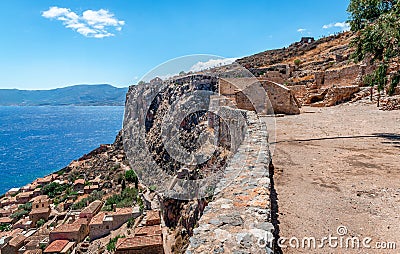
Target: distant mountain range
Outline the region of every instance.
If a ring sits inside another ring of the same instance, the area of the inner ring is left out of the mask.
[[[125,96],[129,88],[117,88],[113,86],[105,84],[101,84],[99,85],[77,85],[68,87],[49,90],[29,90],[7,89],[0,89],[0,106],[7,106],[15,105],[20,106],[42,106],[46,105],[53,106],[71,105],[82,106],[123,106],[125,102]]]

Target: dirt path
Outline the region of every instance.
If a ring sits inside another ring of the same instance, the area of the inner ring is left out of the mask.
[[[351,249],[343,247],[332,247],[325,241],[324,248],[309,249],[288,247],[282,249],[284,253],[400,253],[400,111],[382,112],[373,105],[343,105],[329,108],[302,108],[302,115],[277,118],[277,141],[273,157],[275,169],[275,185],[278,195],[280,230],[280,236],[288,238],[295,237],[301,241],[303,237],[316,237],[317,246],[322,242],[318,240],[331,235],[338,238],[337,227],[342,226],[347,227],[347,233],[342,237],[345,241],[350,237],[357,237],[361,242],[366,236],[373,239],[365,246],[360,242],[361,249]],[[375,243],[384,242],[396,242],[397,250],[376,250]],[[354,246],[349,241],[349,247]],[[367,250],[368,244],[372,249]],[[335,246],[334,239],[331,246]],[[284,245],[289,245],[287,240]]]

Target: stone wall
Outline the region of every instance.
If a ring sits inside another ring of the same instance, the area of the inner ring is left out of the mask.
[[[234,100],[238,108],[241,109],[249,111],[255,111],[255,108],[251,101],[249,100],[247,95],[242,91],[240,91],[236,93],[234,97]]]
[[[138,209],[134,208],[132,212],[126,213],[128,212],[117,213],[119,212],[101,212],[94,217],[89,225],[89,229],[90,234],[89,235],[91,240],[97,239],[103,236],[107,235],[112,231],[120,227],[130,219],[132,218],[136,219],[141,214]],[[127,208],[123,208],[124,210]]]
[[[82,224],[80,227],[72,229],[68,231],[61,231],[55,230],[50,232],[49,236],[50,242],[57,240],[67,240],[72,241],[79,242],[83,241],[86,236],[89,235],[89,229],[87,225]]]
[[[360,91],[360,87],[358,86],[332,86],[334,87],[327,88],[324,93],[324,97],[321,97],[321,101],[311,104],[311,106],[318,107],[327,107],[337,105],[344,102],[350,101],[354,96],[354,94]]]
[[[226,103],[223,98],[219,96],[216,96],[211,99],[210,106],[210,110],[214,110],[217,114],[210,114],[208,119],[209,127],[214,129],[214,134],[216,139],[216,143],[220,144],[228,148],[233,152],[237,151],[237,150],[243,141],[247,130],[247,124],[245,120],[247,111],[243,110],[239,110],[228,106],[229,103]]]
[[[275,114],[300,114],[300,108],[299,110],[300,105],[291,89],[280,84],[266,80],[260,80],[260,82],[264,88],[267,92],[269,100],[270,100]]]
[[[303,99],[306,95],[308,91],[307,86],[305,85],[294,85],[289,87],[290,89],[293,93],[297,100],[301,101],[301,103]]]
[[[249,78],[223,78],[219,80],[219,92],[221,96],[225,96],[229,99],[240,109],[255,111],[259,113],[292,114],[299,114],[300,112],[299,108],[300,104],[297,100],[293,92],[287,87],[271,81],[263,79]],[[263,89],[259,89],[260,85]]]
[[[198,227],[194,229],[194,234],[190,239],[190,243],[186,252],[187,254],[198,253],[272,253],[273,248],[272,237],[275,229],[271,219],[272,215],[270,194],[271,188],[269,171],[270,157],[267,138],[268,134],[264,126],[254,113],[249,111],[246,115],[248,126],[248,131],[243,143],[240,146],[226,169],[225,179],[224,177],[217,186],[218,193],[205,209],[203,215],[198,223]]]
[[[345,67],[340,69],[330,70],[323,72],[322,77],[320,77],[321,73],[318,73],[318,80],[316,77],[316,85],[319,87],[324,88],[328,88],[334,86],[344,86],[357,85],[358,78],[362,72],[362,67],[359,66],[361,65],[353,65],[351,66]]]

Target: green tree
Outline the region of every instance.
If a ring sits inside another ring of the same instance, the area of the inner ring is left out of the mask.
[[[125,238],[125,235],[119,235],[114,238],[110,239],[108,244],[107,245],[107,250],[111,252],[115,251],[116,247],[116,244],[119,238]]]
[[[125,179],[126,181],[131,183],[135,183],[135,188],[138,189],[138,178],[135,172],[131,168],[131,170],[126,171],[125,175]]]
[[[98,191],[94,190],[87,198],[84,198],[77,202],[72,205],[72,209],[75,210],[79,210],[87,206],[87,204],[92,202],[96,200],[102,200],[104,193],[103,191]]]
[[[110,211],[112,210],[114,204],[118,208],[126,207],[130,207],[134,204],[137,199],[138,193],[137,189],[127,187],[123,190],[121,194],[115,194],[108,198],[107,199],[103,208],[103,210]]]
[[[12,225],[10,224],[1,224],[0,227],[0,232],[11,231],[12,227]]]
[[[20,205],[19,205],[18,209],[20,210],[24,210],[30,212],[32,209],[32,204],[31,202],[27,202],[27,203]]]
[[[386,91],[388,95],[392,95],[396,87],[400,80],[400,72],[393,73],[389,73],[389,66],[391,62],[398,61],[400,41],[400,2],[397,0],[351,0],[348,10],[350,14],[350,23],[351,29],[356,35],[351,44],[355,47],[355,51],[352,56],[355,61],[369,60],[370,64],[375,64],[377,68],[363,80],[372,87],[376,87],[378,91],[378,106],[381,91],[388,87]]]
[[[132,228],[134,226],[135,222],[135,217],[134,219],[133,217],[129,219],[127,225],[128,228]]]
[[[10,218],[17,220],[19,220],[25,216],[25,215],[29,214],[29,211],[24,210],[21,210],[17,211],[12,214],[11,214]]]
[[[45,223],[46,221],[43,219],[39,219],[36,224],[37,228],[38,228],[42,227]]]
[[[60,195],[68,188],[68,185],[64,184],[60,184],[56,182],[53,182],[48,184],[42,188],[42,192],[44,195],[48,195],[50,198],[54,198],[55,196]]]
[[[347,10],[351,14],[350,21],[351,29],[354,31],[358,31],[363,29],[371,23],[375,21],[383,14],[390,12],[394,4],[396,4],[397,0],[394,1],[390,0],[351,0]]]

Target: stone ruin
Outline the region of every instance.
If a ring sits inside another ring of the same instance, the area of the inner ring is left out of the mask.
[[[314,37],[302,37],[300,41],[300,43],[304,43],[302,44],[307,43],[311,43],[315,41]]]
[[[358,96],[358,92],[364,88],[363,77],[372,72],[375,66],[364,63],[360,63],[356,64],[352,62],[350,57],[352,49],[349,45],[352,37],[352,33],[344,33],[336,35],[330,36],[315,40],[311,37],[304,37],[298,42],[292,44],[286,48],[265,51],[257,54],[239,59],[236,62],[251,71],[257,78],[272,81],[283,85],[292,91],[294,95],[301,105],[321,106],[332,106],[343,102],[350,101]],[[294,60],[300,60],[300,64],[295,64]]]
[[[221,78],[219,81],[219,93],[220,95],[228,98],[240,109],[255,111],[259,113],[274,114],[300,114],[300,104],[297,100],[293,92],[289,88],[274,82],[265,79],[245,78]],[[260,112],[260,110],[256,110],[257,107],[264,107],[268,110],[265,112]],[[254,86],[262,87],[262,89],[255,90]],[[265,101],[261,100],[264,98],[268,99]],[[253,98],[253,101],[250,101],[249,98]],[[256,91],[255,94],[251,92]]]

